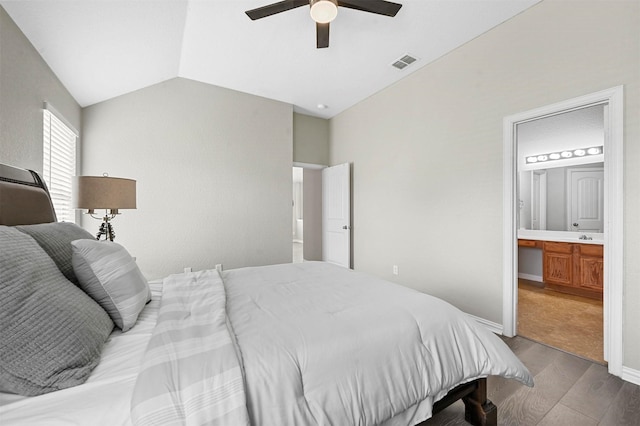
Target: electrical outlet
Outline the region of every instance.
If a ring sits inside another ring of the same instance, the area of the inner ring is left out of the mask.
[[[187,273],[188,273],[192,272],[192,268],[190,267],[185,267],[184,270],[185,275]]]
[[[216,263],[215,268],[218,272],[222,272],[223,269],[222,264],[217,264]]]
[[[393,265],[393,270],[392,268],[393,275],[398,275],[399,273],[398,265]]]

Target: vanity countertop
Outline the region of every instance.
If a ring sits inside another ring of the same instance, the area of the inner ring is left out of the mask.
[[[518,239],[542,241],[562,242],[583,244],[604,245],[604,241],[603,234],[586,233],[584,234],[577,232],[566,232],[544,231],[518,230]],[[579,239],[583,234],[593,239]]]

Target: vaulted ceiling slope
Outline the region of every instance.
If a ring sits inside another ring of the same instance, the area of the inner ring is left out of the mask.
[[[332,117],[535,4],[541,0],[394,0],[404,5],[394,18],[343,8],[331,25],[330,48],[315,49],[315,23],[310,19],[308,7],[302,7],[252,22],[244,12],[274,2],[266,0],[0,0],[2,5],[81,106],[87,106],[176,77],[183,77],[292,104],[297,112],[325,118]],[[419,58],[414,64],[401,71],[390,65],[406,54]]]

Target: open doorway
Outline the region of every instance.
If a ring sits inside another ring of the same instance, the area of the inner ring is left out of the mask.
[[[324,166],[302,163],[294,163],[292,170],[292,179],[293,183],[292,194],[292,262],[297,263],[308,261],[322,261],[322,170]]]
[[[518,335],[597,362],[604,364],[603,275],[604,236],[603,221],[605,183],[604,178],[605,127],[604,120],[607,104],[596,104],[516,124],[517,187],[518,203],[518,306],[517,331]]]
[[[293,181],[292,224],[292,263],[300,263],[304,261],[304,188],[303,169],[300,167],[293,167]]]
[[[623,336],[622,322],[623,302],[622,296],[623,252],[622,190],[623,166],[622,152],[623,142],[623,89],[621,86],[510,116],[504,118],[504,224],[503,235],[504,239],[503,332],[506,336],[514,336],[517,332],[518,298],[518,244],[520,239],[534,240],[533,244],[539,244],[532,238],[532,234],[520,229],[520,210],[521,204],[518,191],[516,129],[521,124],[596,105],[604,105],[605,144],[604,159],[604,217],[603,248],[607,254],[601,261],[603,278],[603,308],[604,358],[608,363],[608,370],[613,375],[622,376]],[[547,257],[556,262],[545,265],[552,267],[556,279],[571,282],[576,270],[564,267],[573,259],[574,251]],[[569,231],[570,243],[580,244],[582,235],[579,230]],[[545,234],[541,240],[544,248],[544,238],[556,236],[558,231],[539,230],[534,232]],[[556,153],[552,150],[537,155],[548,155]],[[568,276],[562,276],[561,270],[570,271]],[[582,262],[581,266],[588,266],[590,262]]]

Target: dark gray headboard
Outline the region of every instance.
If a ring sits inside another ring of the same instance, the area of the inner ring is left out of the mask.
[[[53,222],[57,221],[55,211],[45,183],[35,171],[18,168],[0,163],[0,225],[22,225]]]

